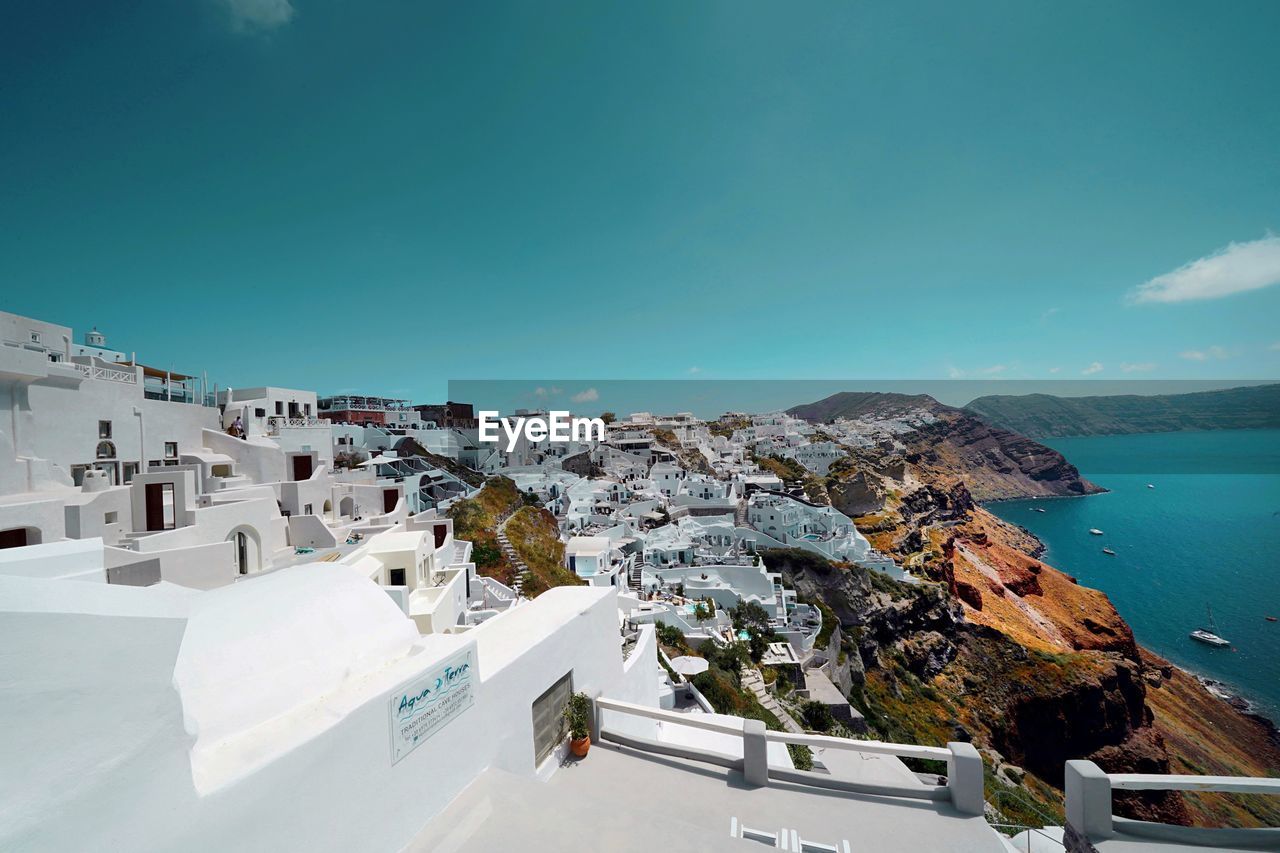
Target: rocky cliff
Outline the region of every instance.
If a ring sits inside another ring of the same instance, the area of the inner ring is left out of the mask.
[[[793,415],[817,421],[854,417],[864,419],[874,431],[875,424],[904,419],[913,425],[909,430],[896,430],[875,449],[850,449],[852,459],[863,464],[838,469],[833,478],[847,481],[863,468],[883,467],[889,459],[917,468],[924,481],[961,478],[977,501],[1025,497],[1082,495],[1104,491],[1081,477],[1077,469],[1058,452],[1014,432],[991,425],[968,412],[944,405],[925,395],[873,394],[845,394],[788,410]],[[869,485],[865,482],[853,487],[854,503],[866,497]]]
[[[1280,383],[1192,393],[1149,395],[1130,394],[1086,397],[1060,397],[1044,394],[986,396],[973,400],[964,408],[986,422],[1034,438],[1199,430],[1280,428]]]
[[[803,597],[823,600],[840,623],[843,642],[836,673],[878,737],[939,744],[956,738],[974,741],[989,761],[988,798],[1012,822],[1036,823],[1060,814],[1063,763],[1070,758],[1091,758],[1112,772],[1202,772],[1232,775],[1269,775],[1280,769],[1280,740],[1266,722],[1250,717],[1210,693],[1193,678],[1146,653],[1105,594],[1083,586],[1040,559],[1044,549],[1035,537],[982,509],[972,482],[985,483],[987,496],[1037,483],[1090,488],[1061,457],[1019,462],[1018,447],[1032,452],[1036,443],[972,426],[963,418],[940,418],[901,454],[854,450],[826,481],[832,499],[872,508],[854,521],[877,548],[891,554],[923,582],[905,585],[862,567],[831,563],[801,551],[771,552],[765,558]],[[1129,816],[1181,823],[1252,825],[1280,821],[1280,804],[1263,799],[1149,793],[1118,798],[1117,810]]]
[[[943,413],[936,422],[904,437],[906,448],[905,460],[923,470],[927,479],[962,480],[973,496],[980,501],[1043,496],[1077,496],[1105,491],[1081,477],[1077,469],[1058,452],[1018,434],[989,425],[970,415],[953,410]]]

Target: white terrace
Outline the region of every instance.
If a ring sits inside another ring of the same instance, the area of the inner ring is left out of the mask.
[[[715,851],[747,853],[767,847],[796,851],[929,851],[933,853],[1006,853],[1007,848],[980,816],[964,815],[946,800],[855,794],[797,784],[778,778],[762,786],[749,783],[741,769],[612,744],[596,744],[584,761],[567,763],[545,784],[502,771],[486,771],[421,831],[407,849],[413,851],[625,851]]]

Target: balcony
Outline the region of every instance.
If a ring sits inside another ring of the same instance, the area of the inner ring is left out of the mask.
[[[137,374],[135,369],[120,369],[103,366],[83,364],[76,362],[61,362],[66,366],[75,370],[87,378],[127,385],[137,385]]]
[[[321,418],[313,417],[300,417],[270,416],[267,422],[267,433],[271,436],[279,436],[282,430],[291,429],[323,428],[328,429],[331,425],[329,421]]]

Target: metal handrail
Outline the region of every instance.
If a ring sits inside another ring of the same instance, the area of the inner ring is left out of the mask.
[[[1038,834],[1054,844],[1066,849],[1064,842],[1044,832],[1043,828],[1018,824],[989,822],[988,825],[999,830],[1011,830],[1007,834],[1010,838],[1014,835],[1024,832]],[[1031,853],[1031,834],[1027,836],[1026,853]]]
[[[1003,789],[994,791],[995,808],[1000,809],[1005,799],[1011,799],[1021,807],[1032,812],[1042,819],[1042,825],[1057,825],[1052,822],[1060,819],[1046,812],[1036,803],[1027,797],[1012,789]]]

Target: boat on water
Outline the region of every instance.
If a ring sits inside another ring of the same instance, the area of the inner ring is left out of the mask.
[[[1217,647],[1224,647],[1230,645],[1229,641],[1217,634],[1217,628],[1214,622],[1211,607],[1206,605],[1208,620],[1208,629],[1204,628],[1198,629],[1190,632],[1189,636],[1193,639],[1205,644]]]
[[[1155,488],[1154,484],[1148,483],[1147,485],[1146,483],[1146,488],[1150,489],[1154,489]]]
[[[1230,642],[1214,633],[1202,629],[1198,629],[1190,632],[1189,636],[1193,639],[1216,647],[1222,647],[1230,645]]]
[[[1277,617],[1273,616],[1267,616],[1266,615],[1265,620],[1269,622],[1276,622],[1278,621]]]
[[[1103,553],[1108,555],[1115,556],[1117,552],[1105,546],[1102,550]]]
[[[1088,532],[1092,535],[1099,536],[1104,535],[1104,531],[1096,528],[1091,528]]]
[[[1041,513],[1045,513],[1046,511],[1045,509],[1041,508],[1033,508],[1033,510],[1032,511]]]

